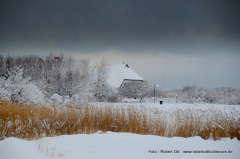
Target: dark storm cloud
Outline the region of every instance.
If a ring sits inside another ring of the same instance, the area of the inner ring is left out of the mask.
[[[198,1],[157,0],[113,1],[70,0],[72,1],[55,0],[27,1],[23,0],[19,1],[3,0],[0,6],[0,51],[11,52],[14,47],[16,52],[18,48],[24,50],[29,48],[50,50],[52,49],[87,52],[98,51],[109,49],[131,52],[143,52],[147,51],[154,52],[165,51],[183,53],[196,53],[212,51],[216,48],[229,48],[239,51],[240,37],[239,1],[204,0]]]
[[[197,84],[198,86],[213,87],[229,86],[237,88],[240,88],[239,82],[240,78],[239,72],[240,66],[239,60],[240,54],[240,1],[230,0],[129,0],[110,0],[108,1],[100,0],[11,0],[0,0],[0,54],[20,54],[29,53],[33,54],[38,53],[70,53],[77,57],[84,56],[89,56],[95,60],[103,56],[113,61],[113,64],[118,64],[124,61],[129,62],[130,66],[146,80],[148,80],[152,83],[159,83],[162,73],[165,73],[166,88],[181,88],[186,85]]]

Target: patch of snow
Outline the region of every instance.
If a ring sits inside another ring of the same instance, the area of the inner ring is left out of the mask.
[[[199,137],[184,138],[180,137],[176,137],[170,138],[151,135],[141,135],[129,133],[115,133],[111,132],[103,133],[99,132],[95,134],[64,135],[56,137],[45,137],[39,140],[28,141],[16,138],[7,138],[0,142],[0,159],[17,159],[22,158],[26,159],[51,158],[65,158],[69,159],[82,158],[86,159],[91,158],[103,159],[108,158],[122,159],[124,158],[139,159],[154,158],[152,159],[163,158],[167,159],[178,158],[191,159],[193,158],[198,159],[202,158],[209,159],[223,159],[227,158],[230,159],[239,158],[240,154],[239,147],[240,149],[240,143],[236,138],[234,139],[225,138],[218,141],[208,140],[204,140]],[[227,153],[194,153],[192,152],[197,150],[200,151],[212,150],[221,151],[227,151]],[[183,153],[183,151],[193,151],[190,153]],[[161,153],[166,151],[166,150],[172,153]],[[179,153],[174,153],[174,150],[176,150],[179,151]],[[230,149],[233,153],[228,153]]]

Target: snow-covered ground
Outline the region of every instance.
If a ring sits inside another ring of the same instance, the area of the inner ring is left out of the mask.
[[[111,103],[112,106],[121,107],[131,107],[140,108],[144,107],[149,108],[156,108],[160,110],[169,110],[182,109],[182,110],[186,109],[190,109],[199,110],[197,109],[204,110],[215,109],[220,110],[224,112],[235,111],[240,112],[240,105],[233,105],[215,104],[207,104],[209,103],[203,104],[197,104],[177,103],[164,103],[160,105],[159,102],[153,103],[140,103],[133,99],[132,102],[124,103]],[[97,102],[99,103],[91,103],[94,105],[108,105],[103,103]],[[240,113],[239,116],[240,118]]]
[[[95,134],[64,135],[56,137],[45,137],[41,139],[28,141],[16,138],[7,138],[0,142],[0,159],[38,159],[59,158],[66,159],[85,158],[83,159],[92,158],[101,159],[112,158],[116,159],[131,158],[141,159],[152,158],[180,158],[189,159],[196,158],[215,159],[213,158],[222,159],[236,159],[240,157],[240,142],[236,138],[234,139],[225,138],[217,141],[209,140],[204,140],[199,137],[184,138],[180,137],[176,137],[170,138],[151,135],[141,135],[129,133],[115,133],[111,132],[103,133],[99,132]],[[198,153],[194,153],[193,151],[198,151]],[[199,152],[203,151],[203,153]]]

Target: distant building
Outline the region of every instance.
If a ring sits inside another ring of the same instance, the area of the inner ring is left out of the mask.
[[[144,79],[131,69],[128,65],[129,64],[122,64],[118,65],[112,65],[110,69],[109,77],[107,82],[113,87],[115,87],[117,88],[122,86],[125,82],[134,81],[144,81]]]

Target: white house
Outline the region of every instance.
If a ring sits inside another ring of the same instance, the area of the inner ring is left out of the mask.
[[[118,65],[113,65],[110,67],[110,71],[108,81],[107,81],[112,87],[116,87],[117,88],[122,86],[124,82],[133,81],[143,81],[143,78],[140,76],[130,68],[129,68],[128,64],[122,64]]]

